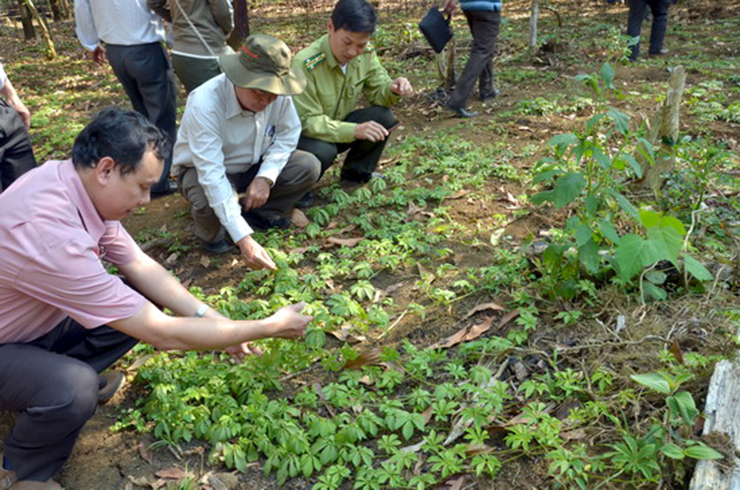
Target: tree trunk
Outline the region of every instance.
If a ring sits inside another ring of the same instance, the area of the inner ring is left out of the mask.
[[[663,184],[663,174],[673,169],[675,162],[673,154],[673,146],[678,142],[680,108],[682,96],[685,86],[687,73],[681,65],[673,70],[669,79],[669,87],[666,98],[653,119],[649,121],[649,127],[646,139],[653,145],[655,152],[655,161],[653,165],[646,166],[644,182],[651,188],[656,195],[660,195],[660,190]],[[645,164],[644,159],[641,159],[641,163]]]
[[[33,16],[39,24],[46,49],[47,58],[51,60],[55,59],[57,56],[56,50],[47,25],[45,21],[36,8],[32,1],[33,0],[23,0],[24,3],[28,8]]]
[[[63,19],[62,18],[62,14],[61,12],[59,0],[49,0],[49,3],[52,14],[53,22],[58,22]]]
[[[244,41],[250,35],[249,18],[247,0],[233,0],[234,14],[234,28],[227,41],[227,44],[235,50],[239,50]]]
[[[21,16],[21,20],[23,28],[24,35],[24,39],[27,41],[31,40],[35,38],[35,30],[33,24],[30,10],[26,6],[23,0],[17,0],[17,2]]]
[[[529,41],[528,45],[531,53],[536,48],[537,42],[538,19],[539,13],[539,0],[532,0],[529,27]]]

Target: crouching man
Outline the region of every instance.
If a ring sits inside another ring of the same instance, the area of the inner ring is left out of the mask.
[[[167,137],[141,114],[111,108],[103,111],[76,137],[71,161],[51,161],[27,173],[0,196],[0,314],[0,409],[19,413],[14,426],[5,439],[0,476],[0,489],[25,490],[52,490],[62,488],[51,479],[69,457],[82,427],[92,416],[100,399],[100,374],[140,340],[161,349],[204,350],[225,348],[236,357],[249,353],[249,341],[269,337],[300,338],[311,318],[301,315],[302,304],[286,307],[261,321],[230,321],[195,298],[155,261],[143,253],[118,221],[150,200],[150,188],[157,183],[164,167],[162,156],[168,153]],[[100,259],[115,264],[135,290],[107,271]],[[152,303],[165,307],[181,317],[167,316]]]
[[[230,249],[225,240],[227,233],[238,247],[247,266],[256,269],[274,269],[275,265],[267,252],[251,236],[254,228],[289,227],[291,209],[320,177],[320,163],[315,156],[307,152],[296,150],[302,126],[290,95],[301,93],[307,84],[301,72],[289,69],[292,57],[286,44],[270,36],[255,35],[249,37],[238,53],[222,55],[219,60],[223,73],[200,86],[189,96],[174,151],[174,171],[178,176],[181,193],[191,205],[196,237],[204,241],[205,249],[212,253],[221,253]],[[243,202],[239,203],[237,195],[245,191]]]

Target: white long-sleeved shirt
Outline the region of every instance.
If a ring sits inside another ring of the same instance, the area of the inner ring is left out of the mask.
[[[3,65],[0,61],[0,90],[2,90],[5,86],[6,81],[7,83],[7,76],[5,71],[4,70]]]
[[[226,174],[245,172],[253,165],[262,162],[256,177],[265,177],[274,183],[297,145],[301,130],[301,125],[291,97],[280,96],[262,111],[257,113],[242,109],[238,101],[234,85],[222,73],[200,86],[189,95],[174,149],[172,173],[178,175],[181,167],[195,167],[209,204],[235,243],[253,232],[242,216],[238,198]]]
[[[74,0],[76,32],[82,45],[89,50],[95,50],[102,41],[108,44],[128,46],[160,42],[166,38],[162,20],[147,7],[146,0]]]

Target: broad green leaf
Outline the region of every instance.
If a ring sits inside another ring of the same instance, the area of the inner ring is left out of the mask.
[[[530,197],[530,202],[531,202],[537,205],[540,205],[546,201],[554,201],[554,191],[544,191],[536,194]]]
[[[686,425],[691,426],[699,415],[692,395],[688,391],[677,392],[674,396],[667,397],[666,402],[669,407],[676,417],[680,417]]]
[[[533,180],[534,185],[541,182],[552,179],[552,178],[563,174],[562,170],[555,168],[556,169],[551,169],[543,171],[536,176]]]
[[[647,229],[654,227],[659,226],[661,215],[654,211],[646,209],[641,209],[639,212],[640,220],[643,226]]]
[[[646,374],[632,375],[631,379],[636,382],[657,392],[668,395],[670,394],[671,390],[670,386],[667,380],[663,378],[663,376],[658,373],[648,373]]]
[[[611,189],[606,189],[605,192],[609,195],[616,200],[621,209],[633,218],[639,221],[639,214],[637,210],[624,196],[617,192]]]
[[[574,133],[568,133],[566,134],[560,134],[553,137],[548,141],[548,145],[558,147],[562,146],[566,146],[580,142],[578,138]]]
[[[682,237],[686,235],[686,231],[684,226],[681,221],[674,217],[670,216],[662,216],[660,222],[660,227],[671,227]]]
[[[665,258],[676,264],[683,245],[682,238],[674,228],[661,226],[662,227],[654,227],[647,230],[648,241],[653,241],[660,252],[660,258],[655,261]]]
[[[713,276],[707,268],[698,261],[688,254],[684,254],[684,263],[687,271],[695,278],[700,281],[712,280]]]
[[[584,200],[586,211],[589,215],[595,215],[598,210],[599,206],[599,201],[597,197],[593,194],[588,194]]]
[[[659,254],[655,247],[655,242],[644,239],[638,235],[630,234],[621,238],[615,253],[615,258],[619,266],[620,272],[620,276],[624,281],[628,280],[641,271],[646,266],[654,263],[662,258]]]
[[[654,284],[658,286],[664,284],[667,278],[666,274],[660,271],[650,271],[645,274],[645,279]]]
[[[326,334],[321,329],[315,329],[309,332],[308,332],[305,338],[305,343],[313,348],[320,349],[325,345],[326,341]]]
[[[628,154],[623,154],[622,157],[631,167],[637,178],[642,178],[643,174],[643,168],[632,155]]]
[[[599,221],[599,227],[604,237],[616,245],[619,245],[620,238],[618,234],[613,226],[608,220],[603,219]]]
[[[589,131],[600,121],[607,115],[603,113],[599,113],[591,117],[586,123],[586,129]]]
[[[593,151],[593,157],[594,159],[600,167],[606,170],[610,169],[612,165],[612,162],[609,156],[605,154],[601,148],[597,147]]]
[[[699,460],[715,460],[725,458],[722,454],[708,446],[700,442],[692,446],[685,448],[684,452],[686,456]]]
[[[578,248],[579,259],[589,273],[594,274],[598,272],[599,264],[599,257],[598,253],[599,249],[598,245],[590,237],[587,242]]]
[[[684,451],[680,447],[675,444],[671,443],[667,443],[660,449],[663,454],[668,457],[672,459],[680,460],[685,458]]]
[[[629,116],[616,110],[612,108],[609,108],[607,113],[614,123],[616,128],[622,135],[626,135],[629,131]]]
[[[601,78],[604,82],[607,88],[612,89],[614,88],[613,82],[615,74],[613,67],[608,63],[604,63],[601,68],[599,73]]]
[[[658,301],[663,301],[667,299],[667,292],[663,289],[649,282],[645,282],[643,285],[643,290],[646,295],[651,298]]]
[[[579,173],[574,172],[570,172],[557,179],[553,190],[554,198],[553,202],[559,210],[560,209],[573,201],[580,195],[585,183],[583,176]]]
[[[580,224],[580,225],[576,227],[575,231],[576,243],[578,247],[582,246],[588,242],[592,240],[592,232],[588,225],[584,224]]]

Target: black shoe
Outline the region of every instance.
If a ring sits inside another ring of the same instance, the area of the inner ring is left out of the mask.
[[[228,243],[225,239],[218,240],[220,241],[209,243],[204,243],[203,248],[206,252],[213,255],[217,255],[226,253],[232,250],[232,245]]]
[[[290,218],[266,218],[257,214],[252,211],[247,212],[242,214],[252,228],[265,230],[272,228],[287,229],[292,225]]]
[[[300,209],[305,209],[311,207],[314,203],[314,197],[313,192],[309,191],[294,204],[294,207]]]
[[[123,373],[115,371],[111,371],[98,376],[99,380],[98,405],[106,404],[125,384],[125,377]]]
[[[356,184],[364,184],[370,181],[373,177],[373,173],[360,173],[350,169],[345,169],[341,171],[340,180],[345,183]]]
[[[648,53],[650,57],[657,56],[662,56],[668,54],[669,50],[665,49],[662,49],[658,52],[652,52],[652,51]]]
[[[168,180],[162,188],[152,188],[150,192],[151,194],[151,198],[155,199],[176,193],[178,190],[177,185],[175,182]]]
[[[461,118],[470,118],[477,117],[480,113],[473,111],[468,111],[467,109],[460,107],[451,106],[448,102],[446,105],[445,103],[445,108],[453,112],[457,116]]]
[[[499,96],[500,92],[498,89],[493,89],[493,91],[485,93],[481,93],[480,96],[481,101],[485,101],[493,99]]]

